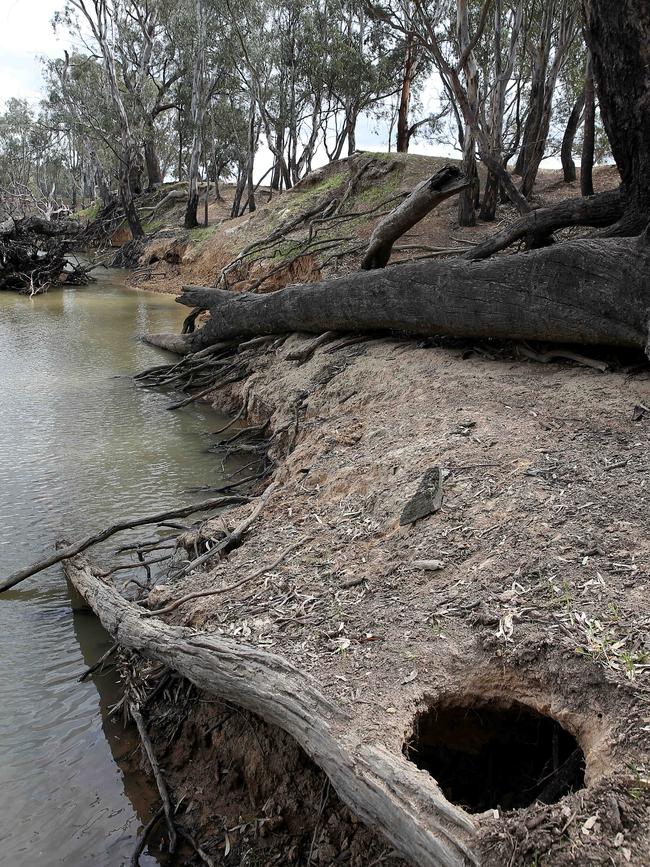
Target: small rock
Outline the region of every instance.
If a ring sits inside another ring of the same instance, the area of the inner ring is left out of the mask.
[[[412,565],[416,568],[424,570],[433,571],[439,571],[443,569],[445,565],[443,561],[435,559],[429,560],[419,560],[413,561]]]

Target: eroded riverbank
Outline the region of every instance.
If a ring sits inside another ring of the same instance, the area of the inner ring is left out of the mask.
[[[225,561],[151,594],[149,604],[156,608],[197,590],[215,594],[185,603],[163,619],[285,660],[343,713],[344,723],[312,717],[296,738],[310,753],[319,730],[366,763],[375,750],[386,750],[394,762],[396,791],[408,775],[402,754],[406,742],[414,764],[420,751],[449,799],[465,808],[471,832],[460,835],[481,865],[526,864],[543,854],[545,864],[643,863],[648,846],[647,664],[648,588],[647,478],[649,379],[646,371],[633,377],[564,365],[538,365],[512,358],[465,357],[467,351],[388,339],[319,348],[305,364],[292,359],[308,341],[292,337],[262,345],[248,379],[218,392],[218,404],[234,410],[246,403],[249,423],[269,422],[278,487],[242,544]],[[313,794],[303,798],[314,823],[291,821],[294,792],[282,789],[282,770],[259,732],[262,772],[245,746],[235,762],[237,735],[251,723],[245,714],[238,723],[225,666],[222,688],[229,698],[219,703],[219,682],[179,719],[181,734],[173,747],[157,722],[160,750],[177,798],[192,805],[203,844],[215,855],[232,849],[235,859],[264,848],[259,830],[273,817],[279,837],[266,864],[291,852],[304,861],[314,838],[313,863],[370,863],[388,853],[367,857],[321,830],[338,801],[320,809]],[[475,773],[462,757],[463,779],[442,777],[439,750],[460,749],[432,727],[432,720],[487,719],[490,712],[509,733],[501,747],[526,760]],[[444,479],[443,508],[413,524],[399,524],[404,507],[431,466],[440,466]],[[431,779],[423,769],[408,778],[422,790],[409,806],[413,828],[438,827],[431,809]],[[265,786],[253,786],[246,830],[229,808],[258,776],[281,780],[272,809]],[[304,544],[264,576],[232,586],[306,536]],[[228,513],[231,527],[251,511],[248,504]],[[263,716],[273,704],[272,695],[258,704]],[[215,522],[203,528],[206,539],[221,528]],[[538,734],[516,740],[523,725]]]

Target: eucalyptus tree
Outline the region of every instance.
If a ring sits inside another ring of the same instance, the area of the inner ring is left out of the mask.
[[[194,22],[190,14],[187,1],[161,0],[131,0],[126,2],[114,20],[115,32],[115,49],[121,82],[128,94],[130,109],[134,116],[134,122],[141,137],[149,189],[163,182],[164,177],[158,154],[161,131],[157,129],[161,116],[179,106],[175,90],[190,65],[191,41],[190,35],[194,28]],[[158,15],[153,14],[154,7],[159,9]]]
[[[397,33],[412,33],[424,51],[428,54],[459,117],[459,135],[463,152],[463,171],[472,182],[459,199],[459,222],[463,225],[474,225],[478,180],[476,164],[477,152],[490,173],[494,175],[509,197],[522,214],[530,209],[523,195],[517,190],[506,169],[508,149],[504,140],[504,131],[509,124],[508,117],[517,111],[518,97],[512,98],[512,92],[518,93],[518,78],[514,73],[525,5],[524,0],[496,3],[496,11],[492,17],[493,0],[442,0],[434,6],[422,0],[385,0],[372,6],[373,16],[387,22]],[[490,62],[485,60],[488,52],[495,58]]]
[[[580,31],[580,13],[579,0],[545,0],[540,4],[531,4],[529,15],[535,24],[529,30],[525,45],[531,60],[530,85],[526,117],[521,144],[514,172],[522,177],[521,191],[527,197],[532,192],[540,164],[543,160],[551,122],[554,95],[560,74],[569,56],[570,50]]]
[[[50,59],[45,62],[43,71],[46,85],[46,99],[43,104],[52,124],[66,130],[77,151],[81,155],[83,194],[99,198],[104,206],[108,205],[113,197],[111,190],[111,176],[119,176],[120,159],[119,124],[114,104],[106,87],[104,71],[101,61],[98,57],[74,52],[70,54],[66,51],[63,58]]]

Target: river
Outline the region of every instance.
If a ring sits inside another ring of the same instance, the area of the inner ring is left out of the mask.
[[[168,413],[169,396],[135,387],[130,374],[170,357],[138,340],[142,332],[178,331],[185,312],[170,297],[129,290],[120,285],[121,274],[103,271],[92,286],[59,290],[32,299],[0,291],[0,578],[49,551],[58,537],[76,538],[126,515],[144,513],[188,502],[188,487],[217,482],[222,475],[219,458],[204,451],[213,438],[208,434],[225,419],[203,405]],[[60,567],[53,568],[0,597],[0,863],[17,867],[52,867],[56,865],[106,867],[128,864],[137,834],[157,797],[145,775],[125,772],[115,760],[134,749],[132,738],[106,716],[108,707],[119,695],[114,673],[105,673],[79,684],[76,677],[108,648],[111,641],[91,613],[73,610]],[[154,854],[144,854],[141,865],[159,864]]]

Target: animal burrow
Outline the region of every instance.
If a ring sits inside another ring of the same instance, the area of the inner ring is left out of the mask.
[[[406,757],[434,777],[447,799],[474,814],[493,809],[509,810],[526,807],[536,802],[551,804],[568,794],[585,787],[585,756],[577,740],[556,720],[516,701],[474,698],[464,700],[456,698],[438,702],[418,715],[403,748]]]

